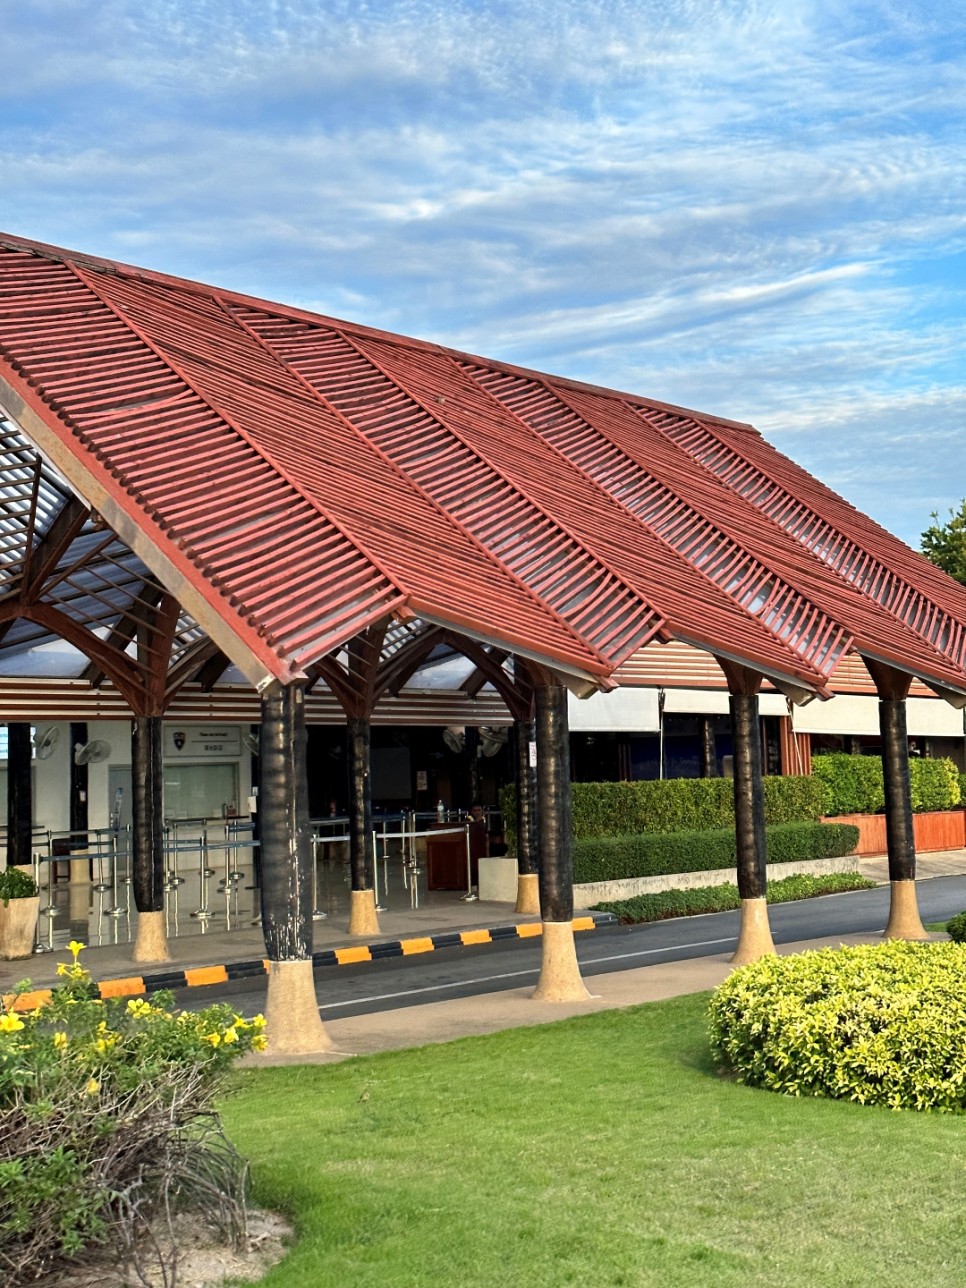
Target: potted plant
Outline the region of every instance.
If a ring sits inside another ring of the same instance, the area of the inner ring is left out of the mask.
[[[0,872],[0,959],[8,960],[31,957],[33,950],[39,911],[39,891],[36,882],[26,871],[16,867],[8,867]]]

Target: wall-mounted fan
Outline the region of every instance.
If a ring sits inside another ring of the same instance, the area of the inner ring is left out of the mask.
[[[481,726],[479,730],[481,754],[485,757],[491,757],[497,755],[507,743],[509,735],[509,726]]]
[[[464,751],[465,743],[465,732],[462,727],[450,726],[444,729],[442,736],[443,741],[447,748],[455,754],[460,754]]]
[[[60,737],[60,730],[58,726],[50,726],[41,734],[37,734],[34,739],[34,753],[37,759],[45,760],[51,757]]]
[[[112,750],[111,744],[105,740],[96,739],[75,746],[74,759],[76,765],[83,765],[102,762],[108,759]]]

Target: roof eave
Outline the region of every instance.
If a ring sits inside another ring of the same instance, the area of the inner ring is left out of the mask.
[[[73,446],[70,431],[31,389],[0,374],[0,413],[16,424],[24,436],[44,458],[48,459],[78,496],[101,515],[114,532],[134,552],[260,693],[273,681],[289,683],[305,674],[281,658],[253,627],[243,621],[231,621],[230,611],[182,552],[173,546],[155,522],[143,512],[135,514],[130,501],[96,458],[83,459]]]

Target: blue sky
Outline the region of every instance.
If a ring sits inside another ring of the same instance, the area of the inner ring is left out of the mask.
[[[4,77],[0,86],[0,226],[7,231],[141,264],[755,423],[772,442],[914,546],[930,517],[965,496],[966,379],[962,360],[966,291],[966,10],[945,1],[531,0],[399,0],[398,4],[334,0],[22,0],[3,4]]]

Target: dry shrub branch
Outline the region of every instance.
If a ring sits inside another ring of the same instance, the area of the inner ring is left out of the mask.
[[[8,1288],[42,1281],[108,1247],[146,1283],[146,1262],[162,1269],[163,1283],[173,1287],[178,1276],[174,1215],[181,1210],[199,1211],[231,1241],[244,1238],[246,1164],[225,1136],[212,1104],[221,1077],[238,1054],[264,1046],[261,1016],[250,1022],[223,1005],[197,1012],[175,1011],[170,994],[151,999],[101,1000],[78,956],[83,945],[72,943],[73,963],[59,968],[64,978],[48,1005],[26,1014],[16,1010],[16,997],[5,999],[0,1014],[0,1281]]]

